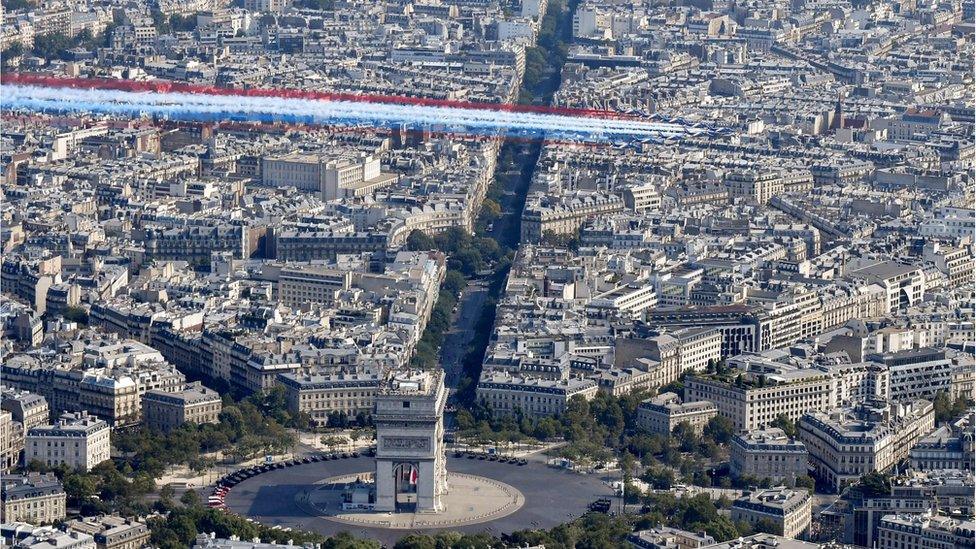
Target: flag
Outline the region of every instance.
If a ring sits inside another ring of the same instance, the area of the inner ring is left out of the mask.
[[[417,484],[418,478],[418,473],[416,468],[411,468],[410,477],[410,484],[415,485]]]

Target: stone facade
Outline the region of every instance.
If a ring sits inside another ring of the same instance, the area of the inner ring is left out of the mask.
[[[376,495],[374,508],[378,511],[396,511],[439,512],[444,510],[441,498],[448,490],[443,438],[443,415],[447,397],[442,372],[408,372],[391,375],[381,387],[377,395],[373,417],[377,442],[375,484]]]

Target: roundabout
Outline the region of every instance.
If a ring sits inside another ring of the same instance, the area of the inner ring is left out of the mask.
[[[299,504],[314,514],[355,526],[365,526],[409,530],[439,528],[451,528],[490,521],[514,513],[524,504],[524,498],[518,490],[503,482],[479,476],[450,472],[447,476],[450,491],[442,498],[446,509],[439,513],[405,512],[378,512],[362,509],[343,509],[343,494],[363,481],[371,482],[371,474],[366,473],[333,477],[320,482],[315,486],[296,495]]]
[[[376,512],[341,509],[342,493],[358,480],[367,480],[373,467],[373,459],[368,457],[352,457],[345,459],[326,460],[273,469],[243,480],[226,493],[223,502],[229,511],[273,527],[309,530],[325,535],[332,535],[345,531],[357,536],[376,539],[389,546],[408,533],[448,530],[499,535],[525,529],[550,528],[585,514],[589,504],[600,498],[612,497],[612,490],[599,475],[582,475],[532,462],[521,465],[471,457],[449,457],[447,461],[449,490],[444,499],[445,511],[441,513],[407,512]]]

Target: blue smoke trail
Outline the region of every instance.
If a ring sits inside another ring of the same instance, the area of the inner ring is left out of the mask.
[[[655,142],[675,138],[710,135],[717,132],[709,128],[672,123],[574,116],[558,114],[516,112],[436,106],[366,103],[266,97],[227,96],[184,93],[147,93],[113,90],[60,88],[23,85],[2,86],[2,109],[10,111],[24,110],[36,112],[65,114],[92,113],[130,117],[147,116],[196,122],[241,121],[252,122],[327,125],[349,127],[404,127],[415,130],[428,129],[467,134],[590,142]]]

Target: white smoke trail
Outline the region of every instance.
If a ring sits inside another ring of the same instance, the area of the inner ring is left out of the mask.
[[[0,107],[5,110],[26,110],[40,112],[94,113],[131,116],[148,115],[178,120],[208,121],[239,120],[268,122],[273,121],[351,126],[406,126],[416,129],[429,127],[458,132],[597,141],[659,140],[666,138],[707,134],[709,130],[676,124],[525,112],[512,112],[480,109],[382,103],[366,103],[269,97],[228,96],[169,92],[159,93],[134,92],[102,89],[81,89],[20,85],[5,85],[0,90]]]

